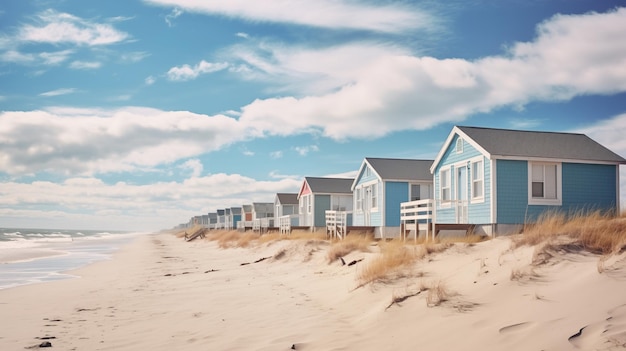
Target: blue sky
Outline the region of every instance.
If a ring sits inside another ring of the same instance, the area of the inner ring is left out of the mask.
[[[0,8],[0,227],[151,230],[171,227],[196,215],[255,201],[272,202],[276,192],[297,192],[304,176],[353,176],[364,157],[434,158],[454,124],[501,128],[583,132],[622,156],[626,156],[626,8],[618,1],[576,0],[468,0],[436,1],[286,0],[247,1],[237,0],[131,0],[127,1],[45,0],[4,0]],[[622,168],[622,199],[626,199],[626,169]]]

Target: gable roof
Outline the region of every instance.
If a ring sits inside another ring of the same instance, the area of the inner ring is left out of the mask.
[[[312,193],[337,194],[345,193],[346,194],[352,194],[351,186],[354,180],[353,178],[336,178],[314,177],[305,177],[305,181],[308,185]]]
[[[490,159],[499,158],[539,158],[613,163],[626,164],[626,159],[620,156],[583,134],[558,132],[528,131],[460,126],[455,126],[449,136],[434,162],[431,171],[439,163],[450,143],[454,134],[458,134],[469,142]]]
[[[283,205],[295,204],[299,204],[298,199],[298,194],[296,193],[277,193],[276,196],[278,200],[279,203]]]
[[[384,180],[419,180],[432,181],[432,175],[429,170],[434,160],[399,159],[385,158],[371,158],[369,157],[364,159],[378,175]]]

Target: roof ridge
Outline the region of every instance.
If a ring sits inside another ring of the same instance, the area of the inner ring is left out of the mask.
[[[567,132],[547,131],[542,131],[544,130],[539,131],[527,130],[516,129],[504,128],[482,127],[472,126],[460,126],[459,124],[458,128],[461,129],[465,128],[472,129],[481,129],[486,130],[505,131],[518,132],[529,133],[534,133],[555,134],[576,135],[585,136],[589,138],[586,134],[582,133]]]

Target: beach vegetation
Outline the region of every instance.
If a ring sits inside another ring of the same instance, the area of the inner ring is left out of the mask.
[[[328,251],[327,257],[329,264],[340,258],[345,256],[354,251],[365,252],[371,252],[370,247],[374,241],[372,237],[368,235],[348,235],[345,239],[333,241]]]
[[[418,246],[406,245],[402,240],[397,239],[386,242],[379,242],[380,254],[373,259],[366,265],[362,268],[357,277],[361,286],[372,282],[385,280],[391,278],[392,274],[398,274],[400,269],[408,266],[414,263],[419,259],[425,256],[425,250]]]
[[[623,213],[619,217],[597,211],[583,212],[568,216],[559,212],[549,212],[541,215],[535,223],[528,224],[524,227],[523,234],[514,239],[514,246],[533,245],[544,244],[544,249],[556,249],[560,247],[572,250],[584,250],[595,254],[608,255],[623,252],[626,248],[626,217]]]

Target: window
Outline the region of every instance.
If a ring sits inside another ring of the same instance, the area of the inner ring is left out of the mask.
[[[479,200],[484,198],[484,164],[482,160],[471,163],[472,191],[472,200]]]
[[[459,153],[463,153],[463,140],[462,138],[458,138],[456,142],[456,153],[461,154]]]
[[[561,205],[560,192],[561,194],[561,165],[554,163],[529,163],[529,204],[546,205]]]
[[[377,184],[373,184],[370,186],[371,198],[371,204],[370,208],[377,208],[377,194],[378,196],[377,188]]]
[[[450,201],[451,199],[450,175],[450,169],[440,170],[440,188],[441,192],[440,196],[442,201]]]
[[[361,202],[362,196],[362,188],[360,187],[356,189],[355,194],[355,207],[357,211],[361,211],[362,209],[362,200]]]
[[[411,184],[410,187],[410,201],[414,201],[421,200],[421,189],[420,184]]]

